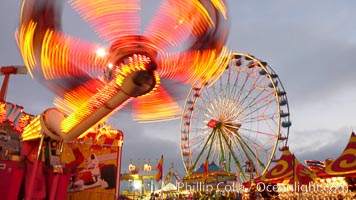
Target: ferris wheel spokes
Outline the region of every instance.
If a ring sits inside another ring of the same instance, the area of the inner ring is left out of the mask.
[[[245,181],[251,175],[244,172],[248,168],[253,175],[258,175],[266,171],[271,163],[278,146],[285,145],[288,138],[288,122],[282,123],[290,115],[284,113],[289,113],[286,100],[282,102],[286,95],[284,88],[281,88],[281,82],[278,77],[265,62],[260,61],[250,55],[235,53],[232,56],[228,66],[225,71],[218,80],[211,84],[206,83],[199,86],[192,87],[187,99],[182,117],[181,128],[181,143],[182,159],[186,170],[188,174],[194,171],[198,164],[204,163],[204,159],[208,158],[210,162],[218,164],[224,171],[236,170]]]

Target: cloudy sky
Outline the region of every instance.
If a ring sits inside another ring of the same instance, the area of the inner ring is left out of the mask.
[[[247,53],[267,62],[277,72],[285,87],[288,96],[292,123],[289,140],[290,149],[300,160],[309,159],[315,159],[324,160],[325,158],[338,156],[344,148],[352,130],[356,129],[356,11],[356,1],[350,0],[341,0],[337,1],[329,0],[302,0],[296,1],[274,0],[265,1],[255,0],[229,0],[228,4],[230,12],[231,30],[228,44],[229,48],[237,52]],[[166,169],[172,161],[181,173],[183,169],[179,147],[180,129],[180,120],[156,124],[139,124],[130,120],[130,113],[126,111],[117,113],[109,122],[115,128],[123,130],[125,136],[123,165],[124,171],[130,159],[136,160],[151,159],[151,164],[155,164],[160,155],[164,153]],[[47,108],[52,106],[53,94],[29,76],[18,75],[10,77],[10,83],[7,95],[7,101],[22,105],[26,112],[37,115]],[[2,0],[0,4],[0,23],[1,27],[0,36],[0,65],[24,65],[15,42],[14,35],[19,20],[20,0]],[[97,41],[98,37],[81,20],[73,11],[66,7],[63,22],[65,29],[86,39]]]

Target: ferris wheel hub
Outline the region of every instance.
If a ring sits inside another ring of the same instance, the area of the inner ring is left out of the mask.
[[[217,128],[220,124],[221,126],[221,122],[217,121],[213,119],[211,119],[207,124],[208,127],[213,128]]]

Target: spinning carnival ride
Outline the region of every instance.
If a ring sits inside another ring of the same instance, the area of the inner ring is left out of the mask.
[[[229,31],[226,6],[223,0],[192,0],[180,1],[164,0],[147,28],[141,34],[141,0],[69,0],[68,2],[108,45],[102,45],[87,41],[68,35],[61,31],[61,12],[63,5],[62,0],[23,0],[20,19],[20,26],[16,34],[17,42],[28,71],[31,76],[56,94],[55,104],[57,108],[49,108],[36,118],[27,126],[22,135],[22,141],[32,140],[41,138],[40,147],[44,137],[49,137],[55,140],[71,140],[85,135],[94,127],[103,122],[129,102],[133,103],[134,119],[146,122],[171,119],[180,112],[179,106],[163,87],[164,80],[177,81],[186,84],[198,84],[218,77],[224,70],[228,62],[225,44]],[[120,168],[118,164],[116,188],[119,187]],[[34,170],[39,163],[34,162]],[[117,189],[115,195],[117,199],[119,193]],[[32,198],[30,193],[27,198]]]
[[[181,123],[181,153],[184,166],[188,175],[198,168],[208,159],[210,163],[214,162],[227,172],[236,172],[245,181],[261,174],[268,169],[275,155],[277,147],[281,147],[287,145],[289,130],[291,126],[287,96],[281,81],[273,69],[265,62],[261,61],[250,55],[239,53],[233,53],[229,61],[229,65],[218,80],[214,80],[192,87],[186,101]]]
[[[63,4],[61,0],[24,0],[22,7],[20,19],[20,27],[16,34],[19,47],[26,65],[31,76],[57,94],[55,101],[56,108],[51,108],[44,111],[23,134],[23,140],[39,138],[41,132],[57,140],[69,140],[82,136],[91,128],[104,121],[127,103],[132,100],[135,119],[143,121],[168,120],[180,113],[179,106],[160,83],[165,79],[177,81],[187,84],[194,84],[218,77],[227,64],[225,43],[229,30],[226,7],[223,0],[177,1],[166,0],[162,2],[156,14],[147,28],[141,34],[141,0],[70,0],[69,3],[91,26],[105,42],[109,43],[108,47],[79,39],[61,32],[61,22],[60,17]]]

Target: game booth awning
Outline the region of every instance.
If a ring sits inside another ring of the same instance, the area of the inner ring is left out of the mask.
[[[300,185],[308,184],[309,182],[314,181],[317,177],[312,171],[302,164],[299,161],[290,151],[288,147],[281,148],[282,154],[280,158],[273,167],[261,176],[254,179],[254,182],[262,182],[270,184],[275,184],[279,183],[290,184],[298,183]]]
[[[185,185],[189,185],[199,183],[201,183],[204,178],[206,179],[206,184],[215,185],[215,186],[219,183],[224,182],[226,183],[230,181],[235,181],[237,178],[235,173],[232,173],[225,171],[214,162],[210,162],[212,163],[209,163],[207,168],[208,169],[204,170],[205,164],[201,164],[201,166],[191,174],[184,177],[183,181]],[[204,174],[207,173],[206,175]],[[222,185],[224,184],[219,184]]]
[[[318,176],[326,178],[329,177],[351,177],[356,178],[356,136],[354,132],[352,132],[349,140],[343,152],[332,162],[327,165],[326,166],[324,170],[319,172]]]

